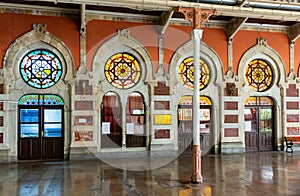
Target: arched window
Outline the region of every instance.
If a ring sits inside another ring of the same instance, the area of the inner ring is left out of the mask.
[[[136,85],[140,79],[141,75],[141,68],[138,61],[137,61],[135,57],[127,53],[117,53],[110,57],[107,61],[104,70],[106,78],[110,84],[117,88],[122,89],[128,89]]]
[[[55,54],[48,50],[44,49],[37,49],[31,51],[24,56],[21,61],[20,68],[20,72],[21,76],[26,83],[31,86],[35,88],[44,89],[48,88],[54,85],[58,82],[62,75],[62,65],[60,60]]]
[[[245,77],[246,81],[250,87],[252,89],[256,91],[261,92],[265,91],[269,89],[272,83],[273,79],[273,72],[271,67],[264,61],[260,59],[254,59],[256,60],[252,60],[247,66],[245,72]]]
[[[194,79],[194,72],[193,57],[189,57],[185,59],[184,59],[180,65],[178,70],[179,78],[183,85],[189,89],[192,90],[194,89],[194,83],[193,85]],[[200,59],[200,81],[199,79],[200,84],[199,86],[200,90],[204,89],[208,84],[210,76],[210,71],[208,66],[204,61]]]

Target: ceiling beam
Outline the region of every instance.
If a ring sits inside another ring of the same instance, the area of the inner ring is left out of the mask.
[[[229,39],[232,39],[234,36],[243,25],[246,21],[249,18],[245,17],[247,18],[232,18],[229,22],[228,26],[227,33]]]
[[[291,42],[295,42],[296,40],[300,35],[300,23],[295,23],[297,24],[292,25],[289,32],[289,37]]]
[[[238,4],[241,8],[242,7],[249,1],[247,0],[239,0]]]
[[[163,12],[159,19],[160,23],[161,26],[159,31],[161,31],[158,33],[163,34],[164,34],[169,24],[171,19],[174,12],[175,11],[167,11]]]
[[[191,2],[187,1],[167,0],[155,0],[157,1],[149,0],[109,0],[111,1],[103,0],[38,0],[38,1],[58,3],[84,4],[88,5],[107,6],[128,8],[147,11],[147,10],[158,11],[173,11],[178,9],[178,7],[194,8],[209,9],[218,11],[215,15],[229,16],[236,17],[244,17],[264,19],[274,20],[293,21],[300,21],[300,12],[296,11],[292,11],[275,9],[263,8],[245,7],[241,7],[238,5],[234,6],[224,5],[216,3],[214,4]],[[268,1],[264,0],[264,2],[267,2],[271,5],[275,1]],[[251,2],[263,2],[258,0],[251,0]]]

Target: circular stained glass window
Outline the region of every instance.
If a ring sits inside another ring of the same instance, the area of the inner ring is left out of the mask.
[[[30,52],[25,55],[21,61],[20,68],[20,72],[21,76],[26,83],[31,86],[36,88],[43,89],[49,88],[58,82],[62,75],[62,66],[61,62],[57,56],[53,53],[47,50],[42,49],[38,49]]]
[[[125,53],[119,53],[110,57],[106,63],[104,71],[107,79],[109,83],[113,85],[115,87],[121,89],[128,89],[136,85],[138,82],[141,76],[141,68],[136,58],[129,54]]]
[[[194,88],[194,83],[193,85],[194,79],[194,72],[193,57],[189,57],[185,59],[184,59],[180,65],[178,70],[179,78],[183,85],[187,87],[188,89],[193,90]],[[199,80],[200,84],[199,86],[200,90],[204,89],[208,84],[210,76],[210,71],[208,66],[204,61],[200,59],[200,78]]]
[[[246,81],[251,88],[256,91],[261,92],[267,90],[271,86],[273,79],[273,75],[271,67],[264,61],[259,59],[255,59],[250,62],[246,68],[245,73],[245,77]]]

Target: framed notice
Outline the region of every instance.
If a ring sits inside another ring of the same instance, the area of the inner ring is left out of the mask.
[[[102,134],[110,134],[110,122],[102,122]]]
[[[245,131],[247,132],[251,132],[252,129],[251,126],[252,121],[245,121]]]
[[[126,134],[131,135],[135,134],[134,133],[134,123],[126,123]]]

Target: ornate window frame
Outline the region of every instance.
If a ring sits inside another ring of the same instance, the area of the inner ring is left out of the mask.
[[[61,61],[58,56],[54,53],[46,49],[40,48],[42,49],[35,49],[30,51],[23,57],[19,66],[20,75],[25,82],[30,86],[40,89],[46,89],[50,87],[55,85],[61,78],[62,74],[62,65]]]
[[[253,59],[245,68],[245,72],[244,74],[246,82],[252,90],[254,90],[258,92],[262,92],[268,90],[273,84],[273,75],[274,77],[272,65],[267,64],[269,63],[262,59]]]
[[[184,86],[190,90],[193,90],[194,88],[194,78],[193,74],[194,72],[193,57],[187,57],[181,62],[178,68],[178,75],[179,79],[183,85]],[[200,59],[200,87],[199,85],[200,90],[203,90],[204,89],[209,85],[210,79],[211,68],[209,66],[204,60]]]
[[[124,52],[122,53],[117,53],[111,56],[107,61],[104,67],[104,71],[107,81],[114,87],[125,90],[134,87],[138,83],[141,78],[142,70],[140,64],[136,58],[137,57],[135,57],[129,53]]]

